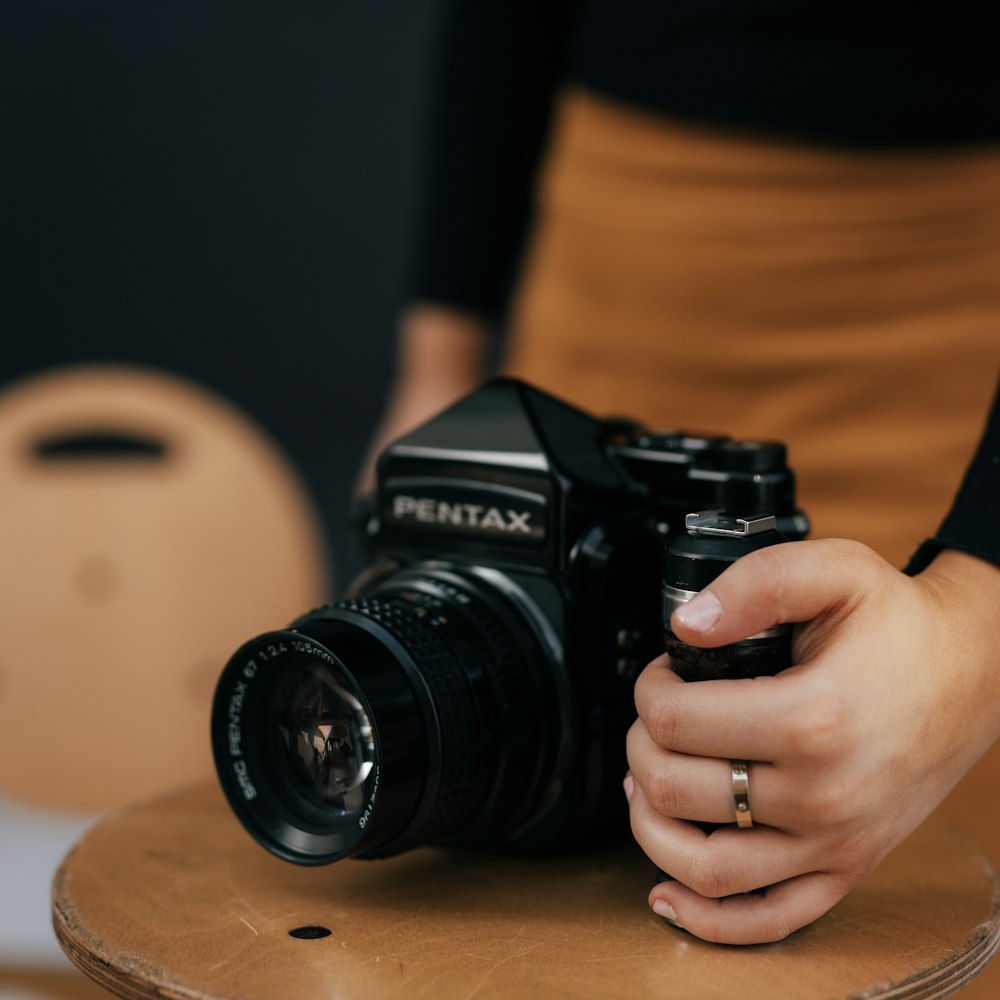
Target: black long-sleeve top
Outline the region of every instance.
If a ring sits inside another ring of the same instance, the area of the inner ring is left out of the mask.
[[[914,574],[924,569],[943,548],[953,548],[1000,565],[1000,383],[987,422],[983,437],[950,511],[935,535],[917,550],[906,571]]]
[[[981,143],[1000,138],[1000,5],[971,0],[932,3],[922,0],[445,0],[436,78],[429,170],[411,290],[412,297],[452,304],[491,316],[501,312],[530,213],[530,186],[545,143],[553,94],[560,82],[575,81],[612,98],[675,117],[851,148],[894,148]]]

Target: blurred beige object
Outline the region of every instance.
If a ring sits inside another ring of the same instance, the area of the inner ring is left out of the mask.
[[[0,793],[50,807],[97,811],[211,774],[208,718],[215,678],[234,649],[253,634],[285,624],[326,594],[323,544],[305,489],[276,447],[244,414],[208,391],[163,372],[120,366],[92,366],[49,371],[0,392],[0,545],[4,568],[0,591]]]

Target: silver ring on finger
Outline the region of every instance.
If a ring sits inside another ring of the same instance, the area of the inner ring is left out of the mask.
[[[753,827],[753,821],[749,798],[749,763],[744,760],[733,760],[731,764],[732,776],[732,786],[734,802],[736,823],[740,829],[749,829]]]

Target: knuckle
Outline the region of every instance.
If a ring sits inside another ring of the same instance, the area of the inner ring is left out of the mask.
[[[633,695],[637,709],[640,715],[644,714],[645,707],[658,701],[662,694],[665,678],[670,672],[668,655],[664,654],[645,666],[636,679],[633,690]]]
[[[828,830],[850,825],[856,816],[856,798],[854,784],[841,779],[827,779],[815,783],[803,793],[799,803],[799,812],[809,826],[821,826]]]
[[[645,720],[650,737],[660,746],[669,749],[678,745],[678,739],[683,730],[683,713],[676,699],[661,697],[648,706]]]
[[[760,549],[745,556],[745,568],[747,575],[747,582],[755,592],[763,592],[768,594],[776,605],[780,607],[787,585],[789,569],[785,554],[780,546]]]
[[[786,737],[788,750],[793,755],[808,758],[827,758],[838,754],[845,744],[848,713],[842,697],[836,692],[826,692],[823,697],[814,698],[798,707],[787,720]]]
[[[633,770],[639,769],[644,765],[646,756],[645,750],[647,736],[644,723],[640,719],[636,719],[628,730],[625,741],[626,757],[629,768]]]
[[[845,559],[858,566],[873,567],[880,566],[882,562],[881,558],[870,547],[859,541],[848,539],[837,539],[836,542],[839,552]]]
[[[643,789],[653,808],[662,815],[672,817],[685,817],[685,796],[683,791],[672,775],[667,771],[661,769],[649,776],[647,780],[648,786]]]
[[[763,917],[759,926],[759,943],[772,943],[784,940],[798,928],[797,924],[782,913],[771,913]]]
[[[834,900],[842,898],[877,865],[883,855],[879,850],[877,838],[872,835],[869,830],[863,828],[859,830],[849,831],[834,839],[825,852],[831,867],[827,874],[831,894]]]
[[[857,588],[863,591],[874,589],[885,570],[886,565],[883,559],[870,547],[859,541],[847,539],[828,539],[820,543],[830,548],[830,557],[844,566],[849,566]]]
[[[728,867],[722,864],[705,851],[691,858],[688,867],[688,874],[686,882],[690,888],[703,897],[718,899],[738,891]]]
[[[709,942],[726,944],[732,942],[733,938],[731,930],[726,926],[721,914],[714,911],[705,917],[697,929],[697,936]]]
[[[641,716],[645,705],[649,704],[653,697],[654,679],[654,673],[651,665],[647,665],[639,674],[635,682],[633,690],[633,695],[637,709]]]
[[[746,565],[752,569],[752,579],[756,584],[763,578],[773,583],[784,576],[786,563],[783,554],[779,548],[767,547],[748,554]]]

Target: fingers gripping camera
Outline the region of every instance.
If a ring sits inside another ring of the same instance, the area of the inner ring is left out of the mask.
[[[233,656],[220,677],[213,708],[212,735],[217,772],[230,804],[248,831],[272,853],[299,864],[323,864],[348,856],[385,857],[425,843],[472,844],[496,849],[537,850],[606,839],[629,828],[619,783],[625,770],[624,735],[635,716],[631,687],[640,668],[663,649],[661,561],[666,544],[684,535],[686,513],[711,507],[749,517],[768,514],[786,538],[803,538],[809,525],[795,506],[794,481],[782,444],[649,431],[623,420],[601,421],[519,381],[497,378],[388,448],[379,459],[377,497],[364,529],[372,561],[341,601],[305,614],[287,629],[253,638]]]

